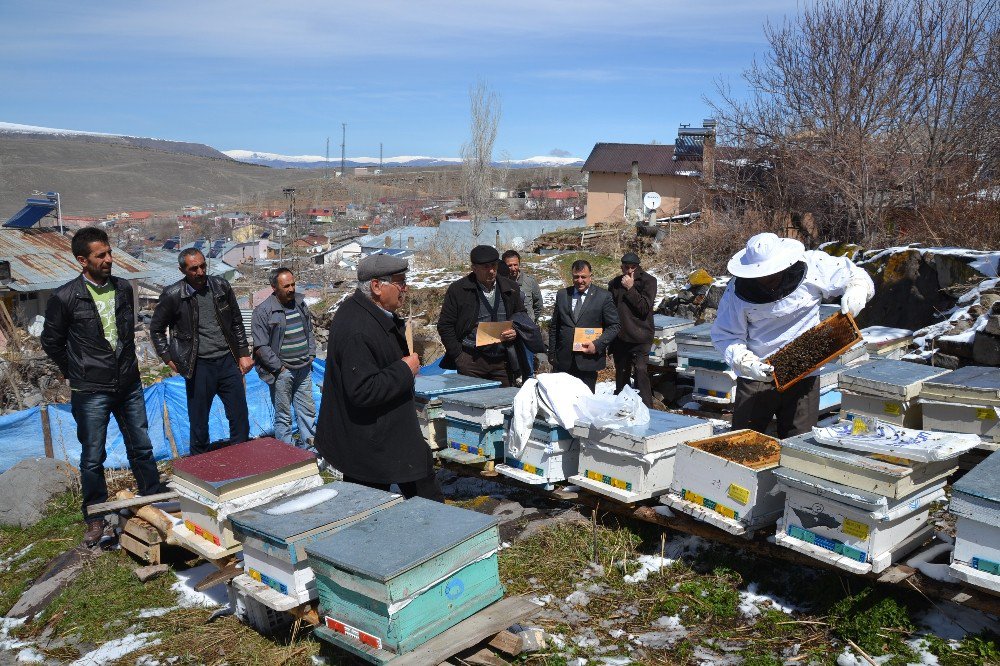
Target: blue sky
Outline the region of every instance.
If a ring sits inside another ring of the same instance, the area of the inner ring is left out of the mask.
[[[501,95],[503,110],[494,156],[523,158],[559,150],[585,158],[596,141],[672,143],[679,123],[699,124],[710,112],[702,97],[713,95],[717,78],[740,86],[739,73],[765,50],[763,24],[796,12],[797,0],[685,0],[532,0],[366,0],[287,0],[279,3],[248,0],[55,2],[2,0],[0,10],[0,121],[53,127],[200,142],[222,149],[248,149],[292,155],[323,153],[329,135],[332,155],[339,155],[341,122],[347,122],[347,155],[377,156],[382,141],[386,155],[456,156],[468,134],[468,90],[481,79]]]

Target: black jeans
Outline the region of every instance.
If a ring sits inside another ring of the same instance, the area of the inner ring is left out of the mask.
[[[440,487],[437,481],[436,475],[433,471],[430,476],[416,481],[396,483],[405,499],[409,499],[415,496],[434,501],[443,502],[444,500]],[[344,481],[389,492],[392,483],[382,483],[363,481],[351,477],[345,476]]]
[[[209,415],[213,399],[217,394],[222,402],[229,425],[229,444],[240,443],[250,439],[249,420],[244,379],[232,355],[227,354],[211,359],[197,358],[194,375],[186,381],[186,393],[190,424],[190,451],[192,455],[207,452],[209,448]]]
[[[132,387],[116,392],[71,391],[71,410],[77,425],[77,435],[81,445],[80,473],[83,499],[82,505],[86,519],[86,506],[107,501],[108,497],[104,469],[107,456],[106,445],[107,429],[111,415],[115,418],[123,437],[130,466],[140,495],[149,495],[163,492],[150,441],[142,385],[137,381]]]
[[[648,373],[648,356],[651,345],[650,343],[633,343],[615,340],[611,346],[611,350],[615,365],[616,383],[616,394],[620,393],[625,386],[629,384],[634,370],[635,376],[635,388],[646,406],[652,408],[652,398],[651,385]]]
[[[777,436],[782,439],[808,432],[818,422],[819,400],[819,377],[813,376],[802,380],[784,392],[778,392],[773,382],[763,382],[741,378],[737,380],[735,405],[732,421],[733,429],[748,428],[764,434],[773,416],[777,417]]]

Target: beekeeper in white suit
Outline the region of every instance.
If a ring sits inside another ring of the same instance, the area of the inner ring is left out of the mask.
[[[729,261],[728,270],[734,276],[721,299],[716,320],[711,331],[712,342],[738,376],[732,426],[764,432],[773,416],[777,416],[777,435],[783,438],[807,432],[818,421],[819,383],[815,375],[802,380],[784,392],[778,393],[772,378],[773,367],[762,361],[819,322],[819,306],[825,298],[841,297],[841,311],[856,316],[874,295],[874,285],[867,273],[847,258],[831,256],[821,251],[805,251],[802,242],[764,232],[750,238],[746,246]]]

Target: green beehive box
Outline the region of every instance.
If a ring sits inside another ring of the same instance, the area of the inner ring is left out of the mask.
[[[317,579],[321,623],[316,635],[372,661],[383,661],[395,654],[406,653],[503,597],[504,590],[499,581],[497,555],[499,545],[498,520],[490,516],[418,498],[388,508],[340,531],[333,537],[314,542],[305,547]]]

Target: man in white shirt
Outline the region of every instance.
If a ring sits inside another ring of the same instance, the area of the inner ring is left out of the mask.
[[[821,251],[806,251],[801,242],[766,232],[749,238],[746,247],[729,260],[728,269],[734,277],[723,295],[711,333],[713,344],[738,376],[732,428],[749,428],[764,433],[773,415],[777,417],[777,435],[783,438],[807,432],[818,420],[819,385],[817,376],[810,376],[783,392],[778,392],[773,381],[773,367],[761,360],[770,356],[819,322],[819,306],[825,298],[840,297],[842,311],[856,317],[874,294],[874,285],[867,273],[845,257],[833,257]]]

